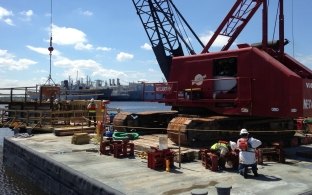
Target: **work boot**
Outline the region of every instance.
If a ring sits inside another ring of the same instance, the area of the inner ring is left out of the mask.
[[[243,175],[246,180],[248,173],[248,171],[249,171],[247,166],[246,168],[245,166],[244,170]]]
[[[246,180],[247,176],[247,172],[245,171],[241,171],[239,172],[241,176],[242,175]]]
[[[257,177],[260,175],[256,172],[258,171],[253,171],[254,176]]]

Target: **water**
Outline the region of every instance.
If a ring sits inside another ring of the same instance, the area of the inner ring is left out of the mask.
[[[46,194],[36,186],[29,182],[28,182],[27,178],[18,175],[13,171],[9,169],[6,169],[3,165],[3,139],[4,137],[8,137],[13,135],[13,131],[11,129],[7,128],[0,128],[0,194],[7,195],[15,194],[22,195],[29,195],[38,194],[42,195]]]
[[[127,112],[132,112],[137,113],[135,112],[150,111],[162,111],[171,110],[171,106],[166,106],[166,105],[162,103],[152,102],[111,102],[108,105],[109,108],[120,108],[122,111]]]
[[[44,193],[35,185],[27,181],[27,178],[18,175],[11,170],[7,169],[3,166],[3,141],[4,137],[8,137],[13,136],[13,131],[8,128],[0,128],[0,194],[7,195],[15,194],[18,195],[30,195],[37,194],[44,195]],[[152,102],[111,102],[109,105],[110,108],[119,108],[123,111],[136,113],[134,112],[151,111],[164,111],[172,109],[170,106],[166,106],[163,104]]]

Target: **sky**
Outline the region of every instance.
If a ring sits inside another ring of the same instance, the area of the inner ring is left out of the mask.
[[[52,26],[51,22],[51,0],[0,0],[0,88],[23,86],[33,86],[47,82],[50,68],[49,41],[52,32],[52,43],[54,48],[51,59],[51,76],[53,81],[58,84],[62,81],[70,78],[74,80],[85,80],[87,76],[93,80],[106,80],[119,78],[122,84],[141,81],[152,82],[163,82],[164,77],[158,65],[147,36],[131,0],[52,0]],[[311,24],[312,16],[312,0],[284,0],[285,24],[285,37],[291,42],[286,46],[285,51],[312,70],[312,28]],[[235,0],[172,0],[205,45],[235,2]],[[261,8],[258,11],[235,41],[231,49],[235,49],[235,45],[239,43],[250,43],[261,42]],[[278,38],[278,30],[274,30],[277,6],[277,0],[269,0],[269,39]],[[226,40],[221,38],[216,41],[211,50],[218,51]],[[194,46],[196,53],[200,53],[202,48]]]

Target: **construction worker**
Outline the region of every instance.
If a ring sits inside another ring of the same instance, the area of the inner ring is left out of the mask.
[[[230,152],[231,148],[231,144],[236,143],[234,142],[219,141],[211,146],[210,149],[212,152],[218,155],[218,165],[220,170],[225,169],[226,160],[225,156]]]
[[[95,104],[93,97],[90,101],[90,102],[87,107],[89,119],[88,125],[90,128],[91,124],[91,120],[93,120],[94,124],[95,127],[96,125],[96,113],[97,107],[96,102]]]
[[[239,173],[246,178],[247,178],[248,172],[248,167],[251,167],[253,173],[257,178],[258,174],[257,170],[257,164],[255,151],[257,147],[259,147],[262,143],[261,141],[252,137],[249,137],[249,132],[245,129],[241,129],[240,133],[240,137],[241,137],[237,142],[237,146],[239,150],[239,165],[238,170],[239,168]]]
[[[57,99],[56,98],[53,102],[53,110],[59,110],[57,111],[61,110],[61,106],[59,100]]]

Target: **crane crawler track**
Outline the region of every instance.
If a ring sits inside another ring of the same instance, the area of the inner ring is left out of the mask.
[[[188,146],[208,146],[213,143],[220,140],[231,141],[229,140],[236,141],[239,136],[239,130],[242,128],[247,128],[251,135],[260,139],[265,143],[278,142],[289,143],[295,133],[294,126],[294,121],[291,119],[277,119],[246,117],[237,117],[217,116],[201,117],[179,116],[172,119],[168,125],[167,129],[168,137],[177,144]]]

